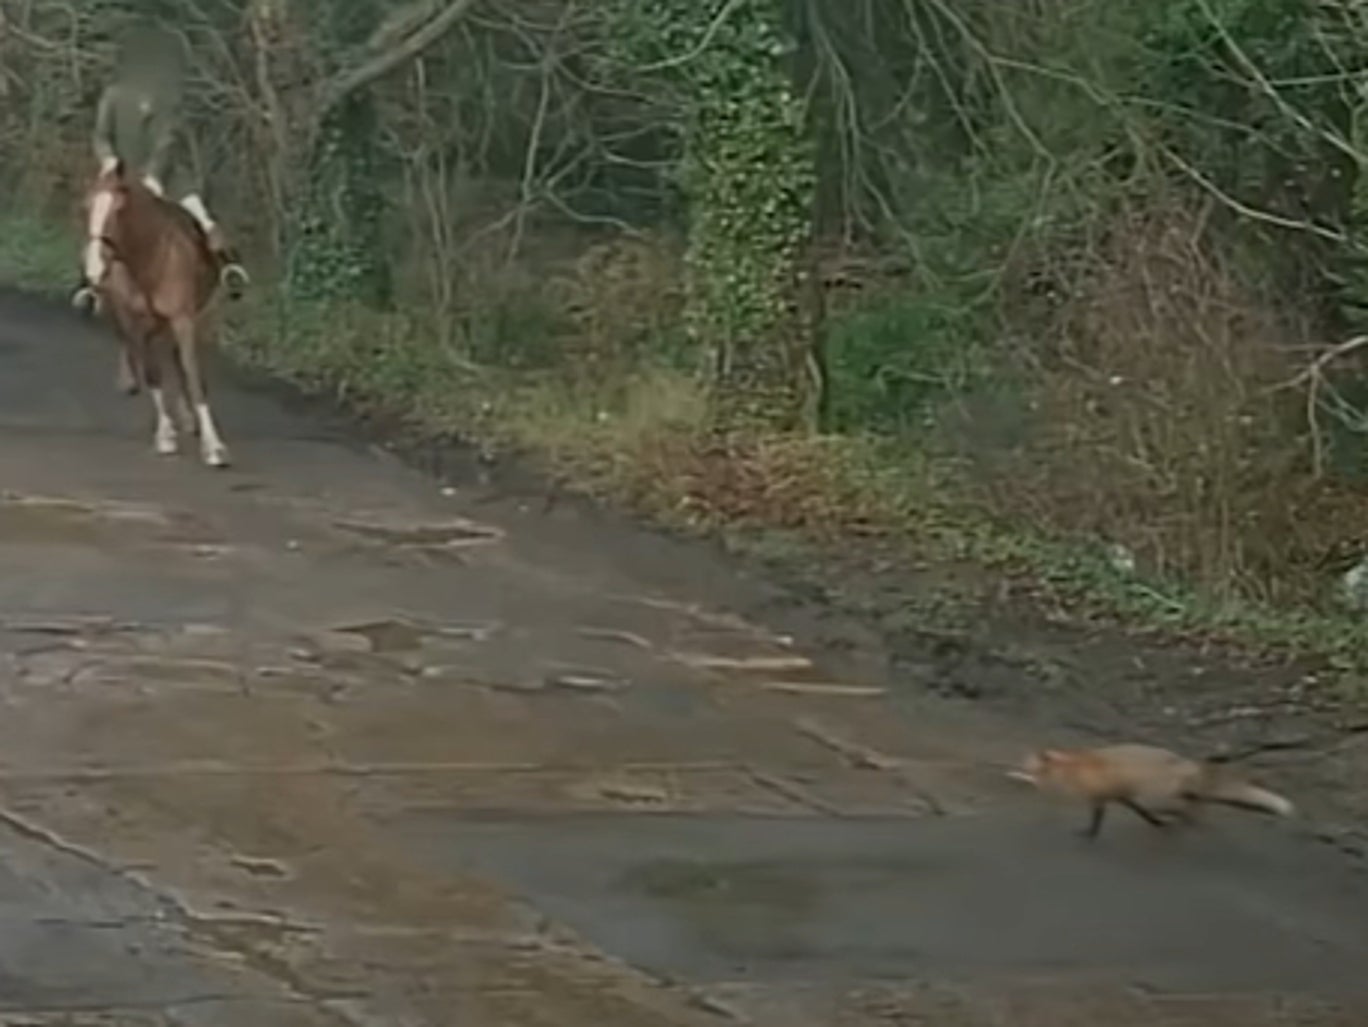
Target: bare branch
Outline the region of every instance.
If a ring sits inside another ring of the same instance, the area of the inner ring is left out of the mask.
[[[1319,480],[1324,476],[1325,458],[1325,443],[1317,412],[1320,406],[1320,393],[1325,384],[1325,371],[1329,364],[1368,345],[1368,336],[1358,335],[1329,348],[1317,355],[1307,368],[1291,379],[1274,387],[1275,391],[1306,385],[1305,414],[1312,445],[1312,468],[1314,478]]]
[[[319,115],[323,115],[349,96],[408,62],[439,41],[476,5],[477,0],[453,0],[448,6],[394,45],[352,68],[344,70],[323,85],[320,94]]]

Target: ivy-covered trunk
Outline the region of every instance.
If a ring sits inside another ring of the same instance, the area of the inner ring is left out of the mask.
[[[692,77],[695,107],[686,142],[685,187],[689,203],[688,270],[688,315],[690,332],[714,351],[716,413],[721,427],[748,427],[764,421],[777,428],[794,428],[811,419],[813,394],[811,370],[815,327],[804,291],[810,285],[803,264],[809,241],[815,185],[813,150],[805,128],[803,111],[783,63],[779,5],[771,0],[743,2]]]
[[[331,113],[320,130],[318,142],[305,158],[309,173],[288,233],[288,287],[293,298],[327,301],[344,297],[379,307],[388,307],[392,297],[392,284],[381,232],[383,205],[377,161],[377,135],[373,101],[366,95],[349,98]]]
[[[660,71],[671,82],[684,124],[682,183],[688,210],[687,321],[692,338],[712,356],[715,422],[720,429],[766,427],[786,430],[813,423],[821,384],[816,351],[817,325],[811,278],[806,269],[816,184],[814,152],[803,107],[787,67],[793,48],[785,28],[782,0],[619,0],[614,29],[637,65]]]
[[[383,199],[379,163],[379,132],[373,96],[367,89],[351,93],[326,112],[310,136],[308,150],[298,155],[303,174],[287,233],[288,286],[292,296],[303,299],[328,300],[346,297],[382,307],[390,302],[391,285],[381,235]],[[380,22],[385,5],[374,0],[314,0],[296,7],[297,22],[311,40],[314,60],[330,73],[346,63],[347,55],[362,50]]]

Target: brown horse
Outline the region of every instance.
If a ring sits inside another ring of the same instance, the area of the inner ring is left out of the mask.
[[[121,161],[101,169],[86,199],[87,219],[86,274],[97,295],[99,305],[109,313],[121,344],[121,359],[132,391],[146,384],[157,414],[153,446],[158,454],[171,455],[178,450],[178,430],[167,402],[165,384],[172,380],[177,387],[179,408],[200,440],[202,461],[215,468],[229,465],[229,452],[220,436],[208,402],[208,388],[201,366],[202,316],[216,293],[223,259],[214,252],[204,231],[187,210],[156,195],[127,173]]]

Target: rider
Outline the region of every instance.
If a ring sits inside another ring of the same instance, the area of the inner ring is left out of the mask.
[[[212,250],[224,261],[220,280],[234,293],[250,280],[186,173],[188,158],[179,107],[183,71],[181,41],[173,34],[147,25],[131,33],[121,49],[116,76],[100,98],[93,135],[93,150],[102,170],[113,166],[119,160],[155,194],[171,196],[203,227]],[[90,309],[95,305],[95,293],[83,267],[80,284],[71,300],[78,308]]]

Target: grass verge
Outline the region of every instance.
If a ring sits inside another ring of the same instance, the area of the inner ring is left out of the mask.
[[[893,567],[974,566],[1074,620],[1115,623],[1173,638],[1219,644],[1257,657],[1318,657],[1358,692],[1368,672],[1368,622],[1332,609],[1286,609],[1245,601],[1213,602],[1176,582],[1144,580],[1094,545],[1047,537],[989,517],[958,489],[956,467],[884,439],[853,436],[752,438],[720,448],[702,430],[705,402],[696,380],[678,369],[598,370],[592,377],[567,375],[563,369],[507,372],[471,363],[462,347],[437,343],[424,321],[333,307],[295,308],[287,314],[257,296],[232,312],[225,334],[226,349],[242,363],[368,415],[382,414],[422,438],[466,438],[532,458],[568,485],[679,531],[724,536],[733,546],[782,563],[812,562],[865,549]],[[0,279],[43,292],[61,288],[70,276],[76,243],[34,217],[18,216],[0,223]]]
[[[703,430],[705,399],[694,377],[672,369],[596,374],[590,381],[560,372],[508,373],[478,368],[414,335],[364,327],[366,314],[333,315],[326,348],[277,333],[273,343],[244,326],[237,351],[268,373],[339,398],[361,412],[394,416],[423,438],[466,438],[528,457],[569,486],[677,531],[723,538],[733,547],[790,567],[865,549],[884,565],[911,569],[953,565],[976,567],[1059,616],[1079,622],[1118,625],[1170,639],[1225,647],[1256,659],[1314,658],[1359,692],[1368,669],[1368,623],[1346,611],[1284,608],[1242,600],[1213,601],[1178,582],[1147,579],[1129,571],[1101,546],[1045,536],[988,516],[959,490],[957,468],[885,438],[850,436],[752,438],[720,448]],[[967,593],[949,603],[963,615],[974,599]],[[927,608],[945,610],[945,595],[928,599]],[[310,317],[313,333],[325,321]]]
[[[0,281],[34,292],[53,293],[65,287],[74,286],[80,258],[80,241],[76,235],[35,212],[15,211],[0,217]]]

